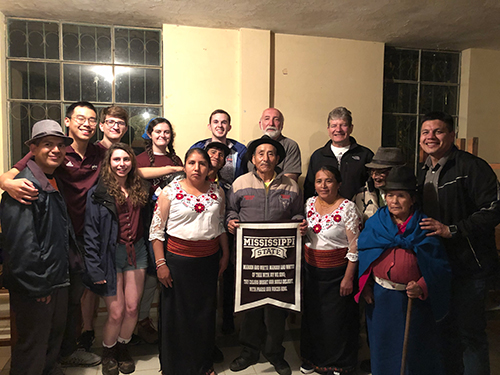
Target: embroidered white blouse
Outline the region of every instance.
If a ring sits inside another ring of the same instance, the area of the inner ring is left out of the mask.
[[[357,260],[357,239],[359,235],[361,227],[361,216],[355,204],[346,199],[331,213],[322,216],[316,211],[315,204],[317,197],[315,196],[308,199],[305,206],[306,215],[308,224],[305,245],[312,249],[321,250],[327,250],[345,248],[349,248],[349,253],[356,254],[355,260],[348,254],[347,258],[353,261]]]
[[[205,240],[209,240],[217,237],[225,231],[223,224],[225,211],[224,198],[217,184],[212,183],[207,192],[197,196],[186,193],[182,188],[179,181],[173,181],[162,190],[161,195],[166,196],[170,202],[170,208],[169,212],[162,212],[158,203],[155,208],[150,229],[149,241],[157,239],[161,241],[165,241],[165,225],[167,234],[181,239],[193,241]]]

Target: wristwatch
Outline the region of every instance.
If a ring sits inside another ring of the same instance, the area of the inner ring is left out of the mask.
[[[449,225],[448,227],[451,234],[452,238],[456,236],[457,235],[459,231],[457,226],[455,225]]]

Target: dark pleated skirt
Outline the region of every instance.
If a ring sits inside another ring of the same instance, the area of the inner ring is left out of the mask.
[[[369,335],[371,363],[372,375],[400,375],[408,299],[406,292],[386,289],[375,283],[374,288],[374,304],[366,306],[366,319]],[[439,354],[438,335],[429,302],[418,299],[413,299],[408,346],[408,350],[405,375],[439,375],[444,373]]]
[[[177,255],[167,252],[166,258],[173,280],[173,288],[162,287],[161,292],[159,314],[159,359],[162,373],[166,375],[203,375],[208,373],[214,368],[212,359],[215,342],[216,300],[217,281],[219,257],[218,253],[207,257],[193,258]]]
[[[345,297],[340,297],[340,284],[345,273],[346,266],[325,269],[317,268],[305,263],[304,268],[303,310],[301,330],[301,355],[304,361],[314,366],[316,370],[323,371],[336,370],[344,374],[354,373],[357,361],[359,327],[358,306],[354,299],[354,293]]]

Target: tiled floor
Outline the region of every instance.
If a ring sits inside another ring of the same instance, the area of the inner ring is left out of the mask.
[[[239,355],[240,349],[237,339],[237,334],[223,336],[219,334],[217,338],[217,344],[224,353],[225,359],[223,363],[215,365],[215,369],[219,375],[233,375],[237,374],[244,375],[272,375],[276,373],[273,367],[261,357],[261,361],[245,370],[235,373],[229,370],[229,363]],[[156,345],[141,344],[131,348],[132,354],[136,362],[136,375],[159,375],[158,350]],[[285,358],[289,363],[293,371],[293,375],[300,375],[299,340],[300,317],[296,315],[295,319],[289,318],[287,322],[287,331],[284,344],[286,349]],[[500,310],[489,312],[488,330],[490,343],[491,369],[491,375],[500,375]],[[10,347],[0,347],[0,375],[7,375],[10,367]],[[66,375],[101,375],[101,366],[90,368],[69,368],[64,370]],[[100,334],[105,317],[105,313],[101,313],[97,319],[96,330],[97,337],[94,346],[94,350],[97,354],[101,354],[102,349],[100,345],[101,339]],[[368,353],[363,338],[359,358],[363,359],[368,358]],[[360,371],[358,375],[366,374]],[[238,324],[239,317],[236,321]]]

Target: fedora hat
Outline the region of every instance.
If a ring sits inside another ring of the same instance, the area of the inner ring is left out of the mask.
[[[276,150],[279,157],[279,162],[280,162],[285,158],[286,154],[286,152],[283,146],[277,141],[273,139],[266,135],[263,135],[262,137],[255,140],[250,143],[247,150],[246,155],[247,160],[251,161],[256,148],[262,144],[270,144],[275,147]]]
[[[58,137],[63,138],[64,142],[66,146],[73,144],[73,139],[65,135],[62,130],[60,124],[53,120],[48,119],[42,120],[35,123],[32,128],[32,137],[24,143],[28,146],[37,140],[47,136],[54,136]]]
[[[417,181],[413,169],[407,166],[394,166],[390,171],[387,176],[385,186],[382,188],[386,191],[391,190],[400,190],[415,191],[417,186]]]
[[[399,148],[395,147],[379,147],[371,162],[364,165],[368,168],[377,169],[381,169],[392,168],[392,167],[405,164],[405,161],[402,152]]]

